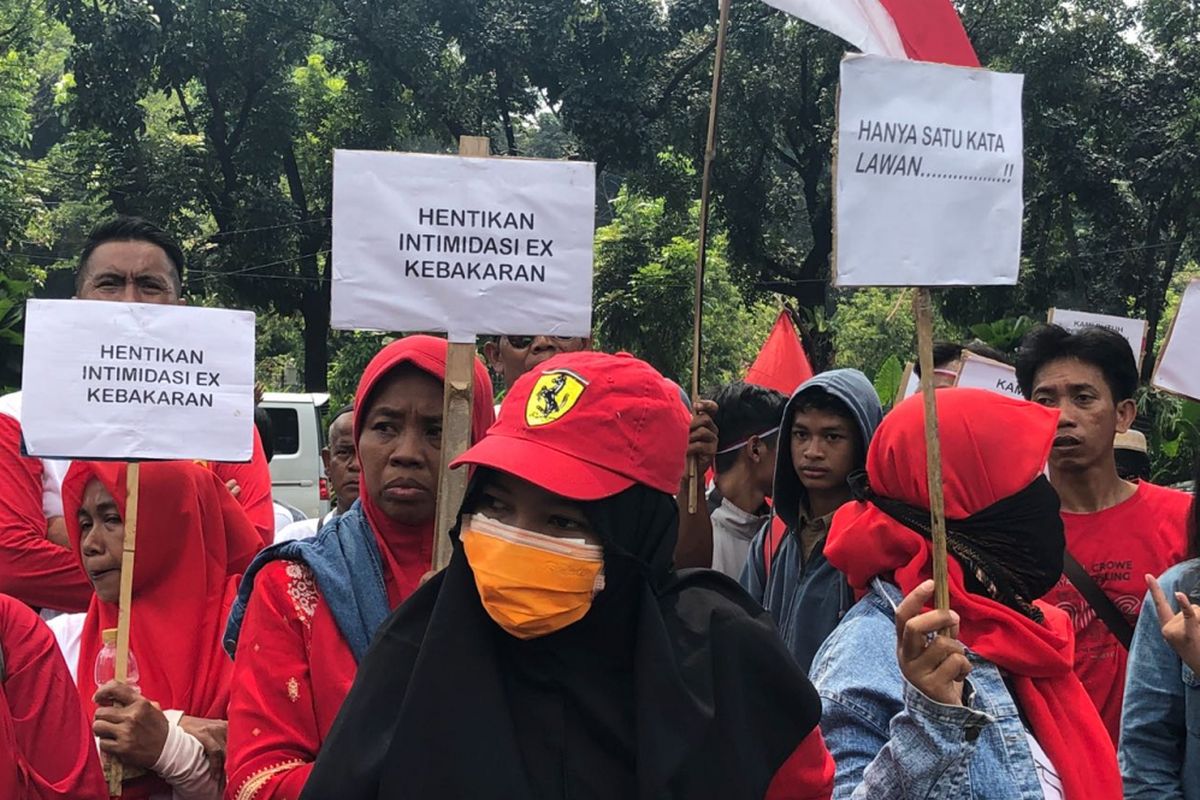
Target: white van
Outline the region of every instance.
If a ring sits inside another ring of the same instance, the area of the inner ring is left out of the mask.
[[[324,413],[330,395],[315,393],[265,393],[259,407],[266,411],[271,420],[274,454],[269,467],[272,479],[272,493],[275,500],[296,507],[311,518],[320,518],[329,508],[329,493],[321,456],[326,439]]]

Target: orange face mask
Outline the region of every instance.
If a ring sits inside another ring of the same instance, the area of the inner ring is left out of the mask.
[[[460,536],[483,606],[493,621],[514,637],[525,640],[544,636],[566,628],[586,615],[596,594],[604,587],[603,548],[575,540],[558,538],[513,527],[479,515],[464,519]]]

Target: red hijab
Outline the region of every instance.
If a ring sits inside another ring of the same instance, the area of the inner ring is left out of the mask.
[[[969,648],[1007,673],[1034,735],[1060,774],[1068,800],[1120,800],[1122,785],[1111,740],[1073,668],[1074,635],[1069,616],[1054,606],[1037,602],[1045,617],[1044,625],[1004,605],[966,590],[961,566],[952,556],[948,563],[951,606],[961,617],[960,638]],[[1058,412],[984,390],[954,389],[938,391],[938,418],[942,450],[946,518],[963,519],[1023,490],[1043,471],[1056,432]],[[856,589],[864,590],[876,576],[890,575],[906,595],[932,576],[931,542],[869,503],[851,503],[839,510],[833,519],[824,553]],[[877,495],[928,509],[929,501],[922,397],[915,396],[901,403],[883,420],[868,451],[867,468],[872,488]]]
[[[417,525],[402,524],[391,519],[374,504],[368,474],[364,469],[361,474],[362,489],[359,500],[375,535],[383,561],[391,578],[387,585],[392,605],[396,605],[418,588],[422,576],[431,569],[435,520]],[[403,365],[412,365],[444,383],[448,348],[446,340],[426,335],[413,335],[392,342],[377,353],[364,371],[355,395],[354,442],[358,442],[367,409],[367,403],[376,387],[397,368]],[[472,417],[472,443],[481,438],[494,421],[493,390],[489,375],[482,362],[476,357],[474,361],[474,383]]]
[[[240,575],[261,546],[261,538],[233,496],[214,473],[191,462],[148,462],[141,465],[136,546],[130,628],[130,649],[137,660],[141,692],[164,709],[179,709],[188,715],[225,720],[233,665],[222,649],[221,638]],[[113,462],[73,462],[63,485],[64,510],[71,546],[82,564],[81,537],[78,514],[85,488],[92,478],[98,479],[114,498],[124,519],[126,515],[126,464]],[[93,596],[84,622],[77,675],[81,701],[88,720],[94,717],[94,665],[103,629],[117,627],[118,607]]]

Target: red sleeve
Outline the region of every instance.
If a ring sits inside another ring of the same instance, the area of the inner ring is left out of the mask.
[[[805,738],[779,769],[772,780],[764,800],[828,800],[832,796],[835,774],[835,766],[818,726]]]
[[[12,598],[0,596],[0,639],[4,650],[6,675],[0,695],[0,748],[14,758],[19,789],[3,796],[20,800],[107,800],[108,794],[89,723],[84,715],[76,688],[51,631],[31,610]],[[6,776],[0,779],[3,788]]]
[[[277,561],[265,566],[256,578],[254,589],[247,607],[235,657],[229,713],[226,800],[282,800],[298,798],[320,749],[321,738],[316,716],[309,664],[309,623],[318,598],[308,569],[292,562]]]
[[[47,526],[42,500],[42,466],[39,460],[22,456],[20,450],[21,433],[19,423],[9,416],[0,415],[0,593],[8,594],[32,606],[74,612],[87,610],[93,590],[74,553],[46,538]]]
[[[260,437],[255,428],[252,460],[248,463],[225,463],[213,462],[212,469],[223,481],[236,480],[240,488],[239,501],[262,539],[265,546],[273,543],[275,532],[275,517],[272,496],[272,485],[270,472]]]

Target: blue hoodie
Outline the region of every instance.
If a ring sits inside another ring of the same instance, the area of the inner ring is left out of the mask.
[[[851,369],[839,369],[819,374],[801,385],[791,397],[782,415],[772,499],[773,512],[787,525],[787,531],[773,556],[769,573],[764,567],[764,553],[774,520],[769,520],[751,543],[749,557],[740,579],[742,586],[771,613],[788,648],[806,674],[817,651],[855,601],[841,573],[828,563],[823,554],[824,538],[817,544],[809,558],[805,560],[799,534],[800,510],[807,500],[806,491],[797,474],[791,457],[790,434],[792,419],[799,398],[808,390],[819,387],[842,402],[859,427],[865,453],[884,413],[874,388],[862,372]]]

